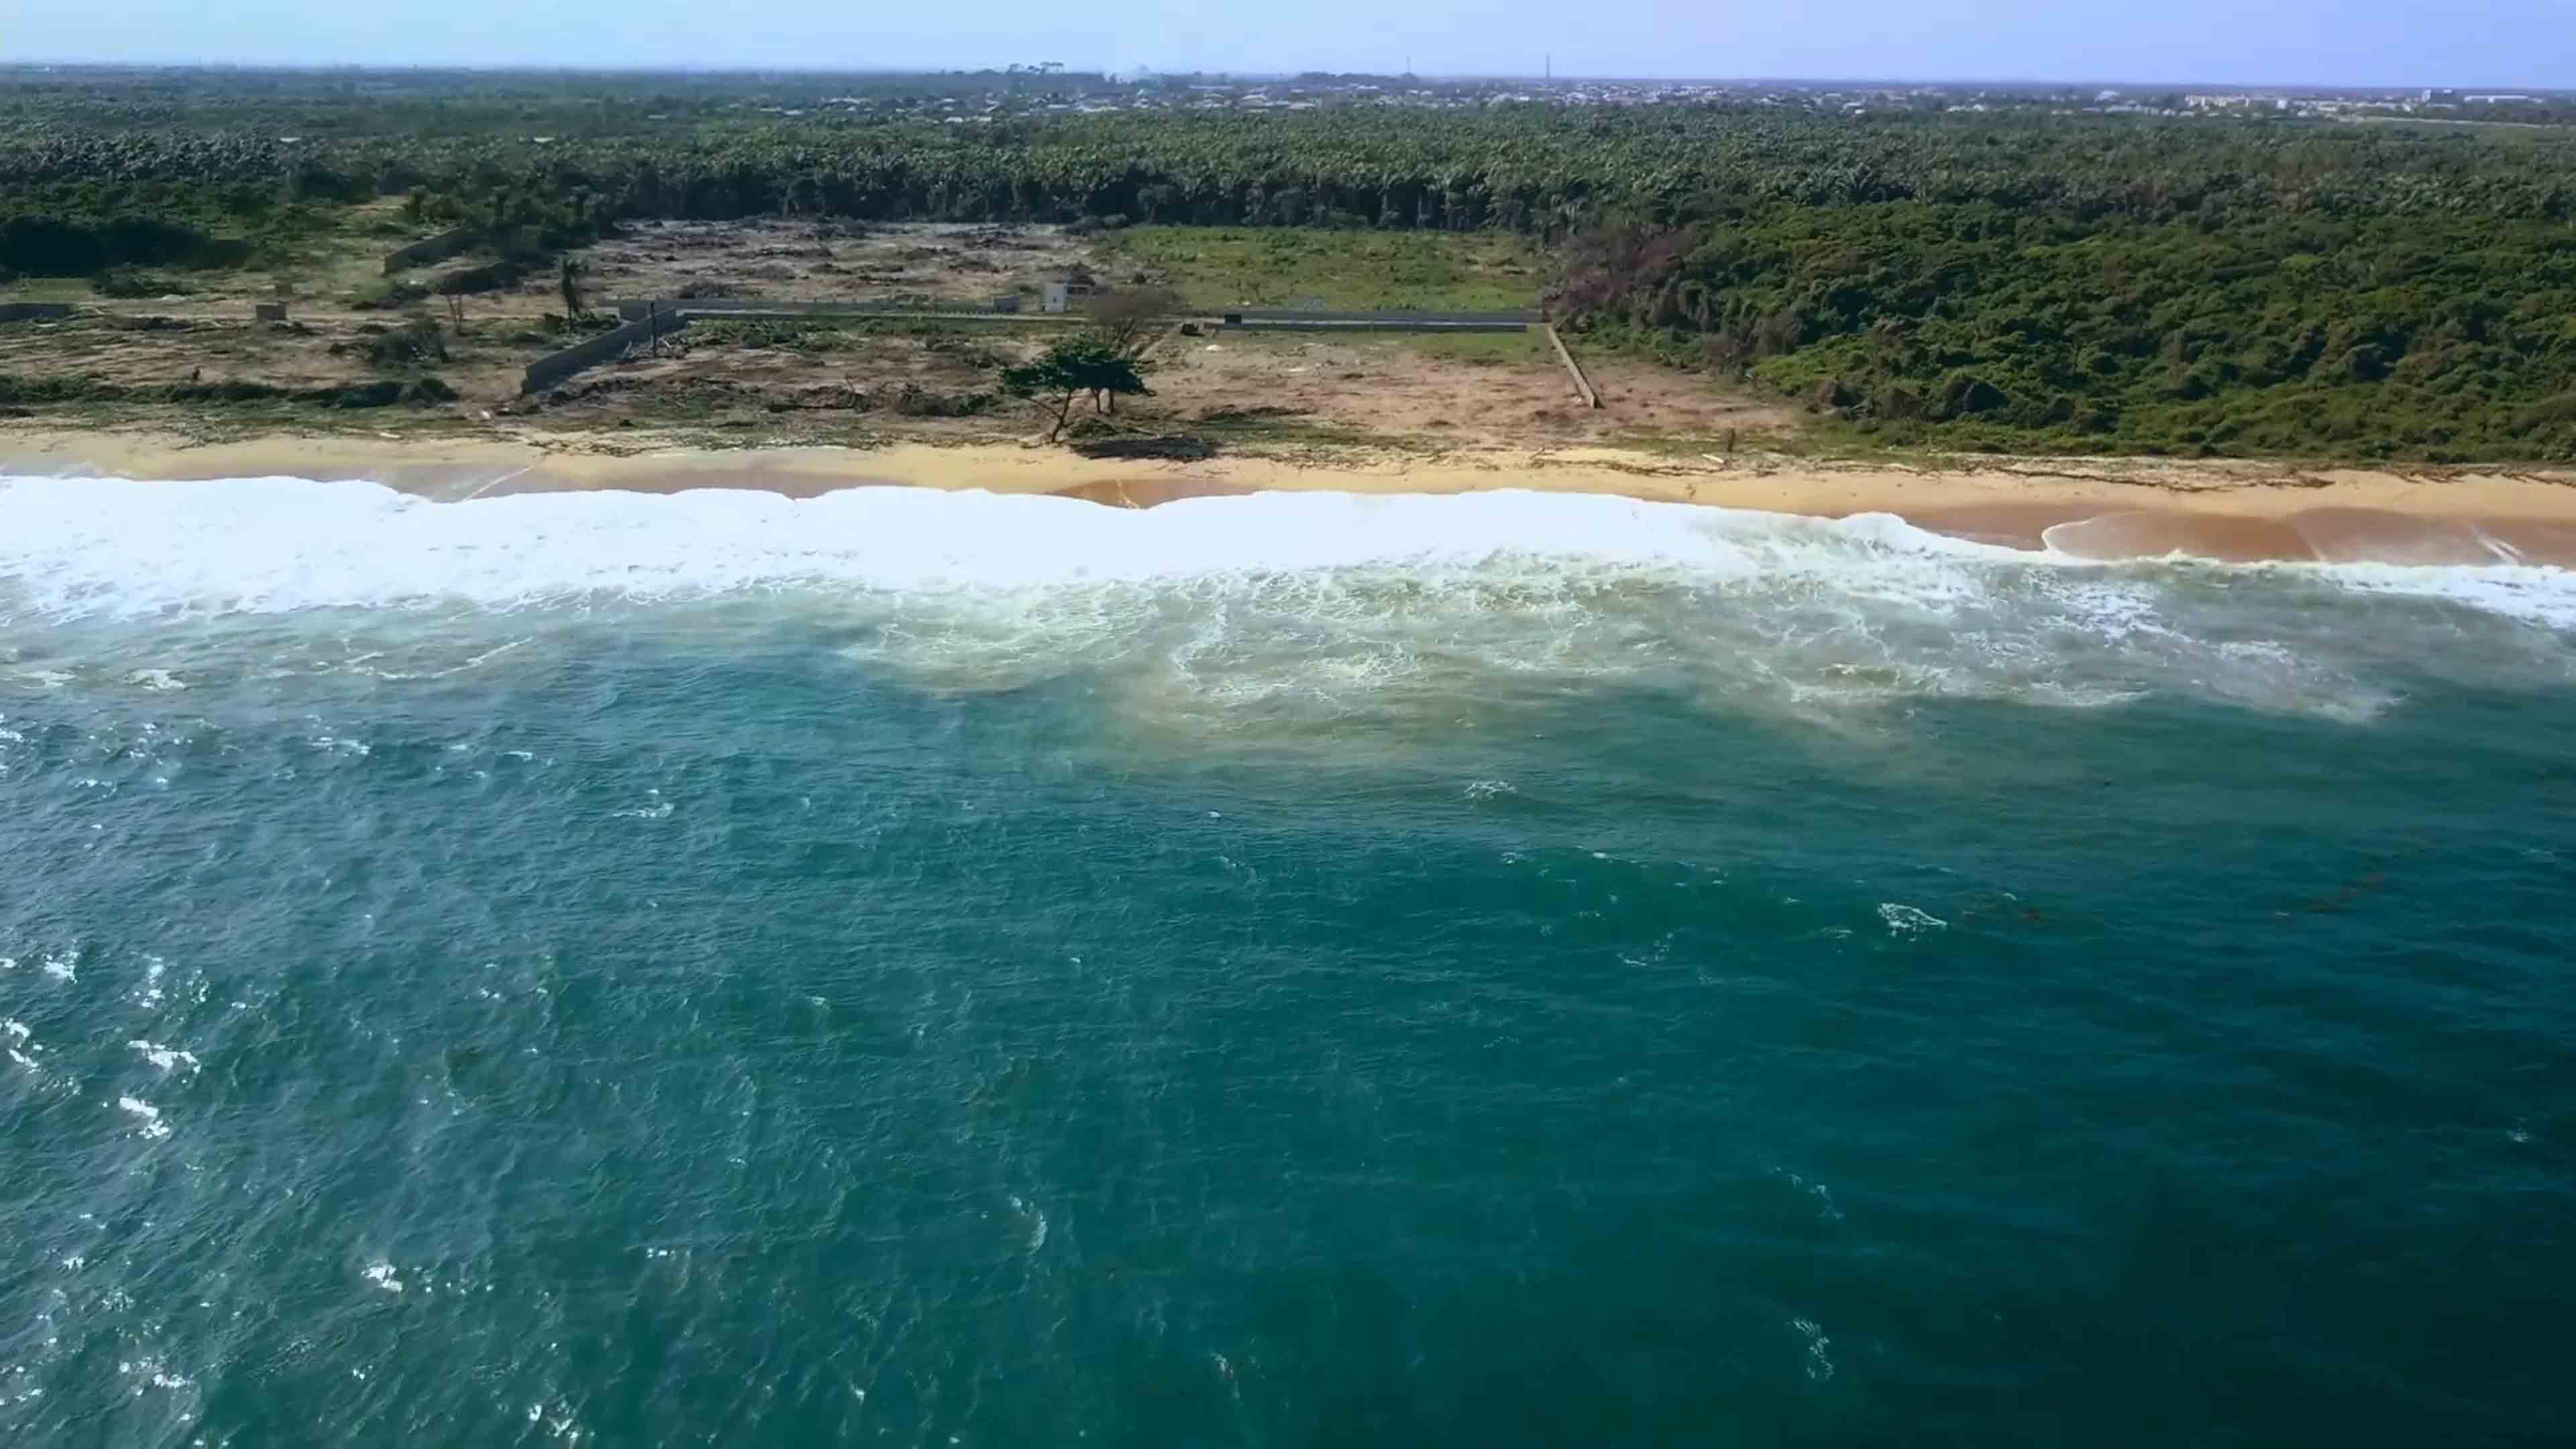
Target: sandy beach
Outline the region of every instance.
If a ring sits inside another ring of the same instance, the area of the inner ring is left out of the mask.
[[[0,432],[0,474],[190,480],[267,476],[370,481],[442,502],[553,490],[763,489],[801,498],[848,487],[901,486],[1074,496],[1111,506],[1149,507],[1179,499],[1278,490],[1440,494],[1506,488],[1578,492],[1822,516],[1887,513],[1950,535],[2094,558],[2188,555],[2227,560],[2305,559],[2426,564],[2523,563],[2576,566],[2576,473],[2550,471],[2307,469],[2271,462],[1926,457],[1918,463],[1844,462],[1766,455],[1681,457],[1600,447],[1462,449],[1435,455],[1358,451],[1307,458],[1236,456],[1181,463],[1084,458],[1062,449],[1006,444],[897,444],[876,448],[665,449],[631,433],[590,446],[549,439],[273,436],[204,445],[172,433]]]

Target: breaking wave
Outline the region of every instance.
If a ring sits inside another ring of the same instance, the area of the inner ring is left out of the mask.
[[[1363,702],[1517,684],[1540,688],[1603,678],[1810,709],[1924,696],[1993,697],[2054,706],[2099,707],[2162,692],[2339,718],[2367,719],[2425,679],[2569,679],[2576,575],[2548,567],[2087,561],[1948,538],[1881,514],[1832,520],[1585,495],[1500,491],[1446,497],[1282,493],[1186,500],[1139,512],[1059,498],[863,487],[801,501],[763,492],[550,493],[436,504],[373,485],[270,478],[188,483],[0,479],[0,625],[205,623],[356,609],[526,617],[693,603],[819,621],[848,655],[954,689],[1009,688],[1087,668],[1207,711],[1254,706],[1344,712]],[[117,676],[184,688],[188,671],[128,658]],[[476,638],[467,659],[536,662],[546,653]]]

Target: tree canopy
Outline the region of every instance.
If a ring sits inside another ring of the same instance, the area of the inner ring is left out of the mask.
[[[1034,401],[1051,423],[1045,439],[1051,443],[1060,436],[1077,401],[1088,395],[1098,411],[1110,410],[1116,396],[1150,394],[1136,360],[1103,334],[1088,331],[1056,341],[1031,362],[1003,369],[1000,379],[1004,392]]]
[[[2576,460],[2576,130],[2337,124],[2317,121],[1876,109],[1855,116],[1737,104],[1583,107],[1505,103],[1440,109],[1346,105],[1289,113],[1016,110],[986,118],[795,106],[726,87],[622,89],[607,80],[407,76],[380,97],[338,81],[194,76],[157,83],[32,80],[0,97],[0,272],[90,276],[118,266],[233,266],[282,248],[350,203],[399,195],[411,226],[464,225],[565,246],[632,217],[722,219],[789,214],[897,220],[1072,222],[1082,218],[1260,227],[1507,229],[1559,249],[1558,320],[1686,364],[1754,379],[1883,438],[2008,448],[2305,453],[2424,459]],[[1123,388],[1079,388],[1107,410]]]

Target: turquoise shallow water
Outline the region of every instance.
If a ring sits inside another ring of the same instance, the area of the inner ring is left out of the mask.
[[[2576,1279],[2575,587],[2548,571],[2075,566],[1932,539],[1884,519],[1836,525],[1586,499],[1216,500],[1129,515],[1047,500],[553,497],[445,507],[283,481],[159,488],[94,481],[0,483],[0,1439],[29,1444],[1949,1444],[2566,1443],[2565,1300]]]

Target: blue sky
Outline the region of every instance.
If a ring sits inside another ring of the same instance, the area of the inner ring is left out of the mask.
[[[868,0],[440,0],[435,4],[377,6],[338,0],[0,0],[0,58],[95,61],[865,68],[930,68],[1054,60],[1078,67],[1291,71],[1416,69],[1426,74],[1534,74],[1552,51],[1559,75],[1834,76],[2576,87],[2576,0],[1870,0],[1583,0],[1573,5],[1527,0],[1144,0],[1125,6],[986,0],[950,5]]]

